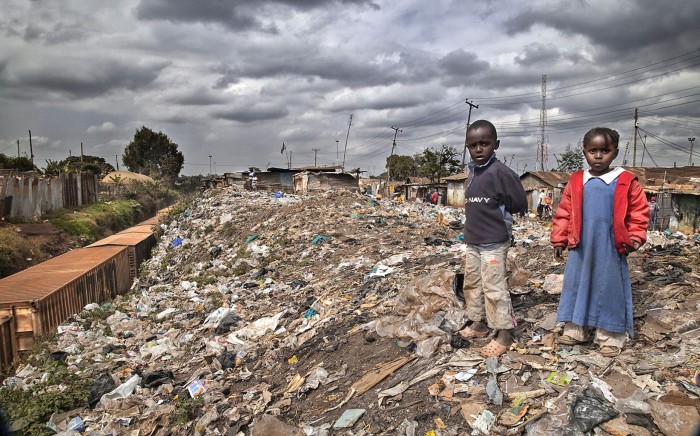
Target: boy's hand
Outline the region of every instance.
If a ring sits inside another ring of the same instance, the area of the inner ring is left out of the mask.
[[[563,249],[564,247],[559,246],[555,246],[554,249],[554,255],[555,259],[561,259],[563,254]]]

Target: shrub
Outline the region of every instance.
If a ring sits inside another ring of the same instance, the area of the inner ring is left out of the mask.
[[[11,227],[0,227],[0,277],[6,277],[30,266],[33,263],[29,260],[35,257],[34,253],[38,253],[38,248],[33,244],[19,234]]]

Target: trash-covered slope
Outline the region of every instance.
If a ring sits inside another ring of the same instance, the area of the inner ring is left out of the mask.
[[[74,372],[93,382],[89,405],[52,418],[52,427],[65,431],[70,421],[95,434],[245,434],[268,435],[305,434],[479,434],[580,434],[594,428],[613,434],[678,434],[696,421],[699,389],[692,376],[698,365],[698,248],[691,239],[653,234],[644,251],[630,255],[637,336],[618,358],[604,358],[590,346],[557,346],[554,342],[558,328],[555,317],[563,265],[553,262],[546,223],[525,217],[516,223],[514,248],[509,252],[510,282],[517,319],[516,344],[499,360],[484,360],[474,351],[488,339],[468,343],[452,334],[465,320],[454,286],[462,267],[461,211],[424,204],[382,202],[343,190],[310,197],[284,196],[226,188],[207,192],[165,228],[161,240],[130,294],[103,308],[91,307],[62,326],[49,348]],[[66,390],[70,386],[42,386],[43,369],[27,365],[7,385]]]

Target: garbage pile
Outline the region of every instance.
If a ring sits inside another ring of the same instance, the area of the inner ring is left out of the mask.
[[[278,195],[227,188],[206,192],[170,223],[163,223],[161,240],[129,293],[104,306],[91,305],[60,328],[45,352],[58,353],[69,370],[91,381],[90,397],[84,407],[55,414],[46,425],[59,434],[88,434],[353,435],[390,434],[405,435],[526,434],[530,435],[629,434],[688,435],[698,422],[700,334],[699,249],[692,237],[654,234],[648,245],[628,258],[634,292],[636,336],[617,358],[605,358],[589,346],[557,346],[556,310],[564,265],[553,260],[547,222],[526,217],[516,222],[513,246],[509,253],[509,282],[518,323],[516,342],[502,358],[482,359],[475,350],[491,338],[467,341],[455,334],[466,321],[459,282],[462,269],[461,210],[425,204],[384,201],[344,191],[331,191],[313,196]],[[71,389],[45,375],[45,369],[27,363],[4,382],[7,390],[39,386],[49,390]]]

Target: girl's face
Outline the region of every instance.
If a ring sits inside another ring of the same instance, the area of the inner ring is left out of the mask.
[[[588,142],[583,145],[583,150],[586,160],[590,167],[589,173],[594,176],[600,176],[610,171],[610,166],[612,162],[618,155],[619,150],[618,149],[611,140],[607,140],[603,135],[597,135]]]

